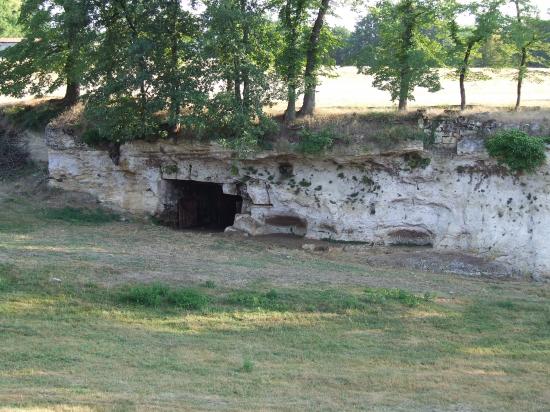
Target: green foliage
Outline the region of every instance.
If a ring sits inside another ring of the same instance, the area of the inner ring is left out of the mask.
[[[91,127],[84,130],[84,131],[80,137],[81,137],[82,141],[86,143],[88,145],[93,147],[100,146],[107,140],[100,132],[97,128]]]
[[[282,0],[279,15],[280,29],[283,35],[284,40],[282,46],[278,55],[277,64],[278,71],[284,80],[287,87],[287,93],[286,97],[288,103],[286,115],[287,120],[294,120],[296,112],[296,101],[299,90],[304,87],[303,79],[300,75],[304,68],[306,61],[305,55],[306,25],[308,14],[309,1],[305,0]]]
[[[370,13],[358,21],[353,32],[347,37],[343,47],[339,49],[335,52],[335,57],[339,65],[359,64],[363,66],[371,66],[375,57],[373,52],[378,45],[380,40],[379,23],[378,17],[374,14]]]
[[[542,139],[530,136],[525,132],[518,130],[505,130],[494,135],[486,141],[486,147],[490,155],[495,158],[500,162],[507,165],[513,172],[524,172],[533,173],[536,169],[544,164],[546,158],[545,145]]]
[[[228,304],[242,306],[248,308],[259,308],[275,310],[284,309],[284,305],[278,301],[279,296],[276,291],[270,291],[266,293],[263,293],[251,290],[239,290],[229,294],[226,301]]]
[[[537,63],[548,63],[548,54],[550,51],[550,31],[546,25],[538,17],[538,12],[531,0],[510,0],[515,10],[515,16],[508,18],[508,23],[505,28],[504,33],[504,37],[513,47],[517,70],[517,96],[516,111],[521,103],[521,98],[522,84],[528,73],[528,68],[530,64]]]
[[[8,263],[0,263],[0,292],[7,291],[14,282],[15,283],[17,270],[15,265]]]
[[[119,296],[119,301],[126,303],[149,307],[156,307],[160,306],[167,296],[170,290],[166,285],[160,284],[153,284],[151,285],[144,285],[128,287],[127,289],[122,291]]]
[[[245,359],[244,358],[242,368],[241,366],[240,371],[248,373],[252,372],[254,368],[254,364],[251,360],[247,359]]]
[[[399,100],[399,109],[406,109],[407,101],[415,99],[412,93],[415,87],[424,87],[433,92],[440,89],[439,77],[435,69],[440,66],[443,56],[443,46],[428,35],[437,19],[436,14],[439,10],[439,0],[399,0],[397,4],[389,0],[382,0],[370,9],[378,35],[377,42],[366,45],[360,53],[358,60],[358,67],[361,72],[374,76],[373,86],[390,93],[392,101]]]
[[[21,28],[18,23],[18,18],[20,10],[21,4],[21,0],[2,0],[2,4],[0,8],[0,37],[16,37],[22,34]]]
[[[376,140],[379,140],[395,142],[410,140],[414,140],[423,141],[426,139],[426,134],[424,131],[413,125],[392,125],[394,126],[380,128],[379,132],[377,133]]]
[[[124,303],[128,303],[141,306],[150,307],[172,306],[187,310],[199,310],[205,308],[208,304],[210,300],[208,296],[196,290],[188,288],[179,288],[173,289],[163,284],[157,283],[149,285],[141,285],[128,287],[122,290],[118,295],[118,300]]]
[[[412,154],[407,154],[405,157],[408,167],[412,170],[417,169],[419,168],[424,169],[430,165],[431,163],[431,158],[425,158],[420,155],[421,154],[415,153],[410,153]]]
[[[296,146],[296,150],[301,153],[306,154],[319,154],[329,149],[333,146],[334,142],[334,133],[330,130],[326,129],[319,131],[314,131],[309,129],[305,129],[300,132],[299,137],[300,139]]]
[[[166,296],[166,303],[182,309],[189,310],[198,310],[202,309],[206,307],[210,301],[210,298],[206,295],[194,289],[184,288],[170,290]]]
[[[407,291],[400,289],[376,288],[367,288],[364,292],[366,301],[370,303],[382,304],[388,301],[396,301],[407,306],[417,306],[422,303],[431,301],[434,298],[429,294],[425,294],[421,297]]]
[[[43,217],[47,219],[64,221],[65,222],[76,224],[102,224],[120,220],[120,218],[117,214],[100,209],[88,209],[68,207],[62,208],[48,208],[43,211]]]
[[[461,91],[461,109],[465,109],[466,105],[466,93],[464,83],[467,80],[483,80],[470,75],[470,67],[472,62],[478,54],[479,46],[491,39],[493,35],[502,25],[502,16],[500,10],[503,0],[493,0],[480,4],[476,2],[466,4],[458,3],[454,1],[450,1],[450,6],[447,11],[450,15],[449,31],[454,46],[448,48],[449,62],[452,67],[456,68],[456,72],[459,78]],[[475,18],[475,26],[471,27],[460,27],[456,21],[457,16],[466,11]]]
[[[21,6],[20,25],[25,35],[24,39],[16,45],[5,50],[0,53],[0,93],[20,97],[28,94],[33,95],[42,95],[46,93],[52,93],[61,86],[70,84],[77,89],[80,82],[87,63],[86,59],[89,55],[92,38],[94,34],[90,29],[90,2],[83,0],[66,1],[62,0],[24,0]]]
[[[175,164],[169,164],[171,165],[167,165],[162,168],[163,172],[163,173],[170,174],[177,174],[179,170],[178,166]]]
[[[214,289],[216,288],[216,284],[215,282],[211,280],[207,280],[201,284],[201,288],[202,287],[210,289]]]
[[[204,77],[206,81],[212,84],[222,81],[223,87],[211,90],[212,95],[206,104],[204,127],[201,134],[212,139],[221,139],[225,144],[243,155],[254,151],[266,136],[273,132],[275,126],[272,120],[264,113],[263,108],[271,104],[276,97],[280,97],[279,84],[273,73],[275,52],[280,46],[280,36],[274,24],[267,18],[265,11],[269,9],[269,4],[263,1],[210,0],[206,2],[207,7],[204,14],[205,30],[201,46],[203,58],[210,63],[205,65]]]

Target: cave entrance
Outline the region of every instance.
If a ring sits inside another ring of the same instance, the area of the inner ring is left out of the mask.
[[[206,182],[172,180],[173,188],[177,194],[177,201],[176,205],[177,209],[175,225],[179,229],[185,229],[200,228],[212,230],[222,230],[234,224],[235,215],[241,211],[242,205],[242,200],[241,196],[235,195],[231,195],[223,193],[222,184]]]

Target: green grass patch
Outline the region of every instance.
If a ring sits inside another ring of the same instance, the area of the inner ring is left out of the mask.
[[[97,224],[108,223],[119,220],[120,216],[118,214],[100,209],[89,209],[81,208],[65,207],[63,208],[48,208],[43,211],[43,217],[52,220],[57,220],[77,224]]]
[[[313,155],[322,153],[329,149],[333,146],[335,137],[333,132],[327,128],[319,131],[314,131],[309,129],[305,129],[299,133],[299,141],[294,148],[300,153]]]
[[[194,288],[175,288],[159,283],[154,284],[126,286],[114,294],[114,301],[137,306],[156,308],[178,308],[188,310],[202,310],[207,309],[213,312],[223,312],[229,310],[263,310],[280,312],[341,313],[351,310],[366,311],[380,306],[389,307],[394,304],[413,307],[433,301],[432,295],[426,294],[421,296],[401,289],[367,288],[363,291],[354,292],[335,288],[321,290],[313,289],[272,289],[265,291],[249,289],[223,289],[204,291]]]
[[[199,310],[205,308],[211,299],[206,295],[197,290],[189,288],[171,288],[166,285],[155,283],[157,284],[132,286],[126,288],[118,294],[118,301],[148,307],[164,307],[171,306],[187,310]]]
[[[390,301],[398,302],[407,306],[417,306],[422,303],[433,301],[434,296],[426,292],[422,297],[401,289],[375,288],[367,288],[365,291],[366,302],[381,304]]]

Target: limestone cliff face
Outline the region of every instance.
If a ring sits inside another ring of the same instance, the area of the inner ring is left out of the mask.
[[[262,153],[253,159],[235,160],[230,152],[216,145],[135,142],[121,146],[119,164],[115,165],[107,152],[90,148],[60,130],[48,128],[46,135],[49,151],[49,167],[52,186],[90,193],[109,206],[136,213],[158,215],[169,213],[177,200],[171,184],[178,179],[220,183],[227,194],[240,194],[244,199],[242,213],[236,216],[234,228],[251,234],[292,233],[310,238],[371,242],[375,244],[400,244],[431,245],[435,248],[469,251],[510,264],[519,271],[550,278],[550,165],[545,165],[536,175],[514,176],[490,159],[475,139],[458,139],[453,150],[437,150],[429,152],[414,144],[394,152],[371,155],[334,155],[327,159],[300,157],[290,154]]]

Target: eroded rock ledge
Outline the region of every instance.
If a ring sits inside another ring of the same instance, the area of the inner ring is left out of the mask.
[[[182,195],[175,182],[188,181],[218,183],[224,193],[242,198],[231,230],[240,230],[253,235],[279,233],[290,233],[309,238],[367,242],[382,245],[423,245],[441,249],[471,252],[511,265],[520,273],[550,279],[550,169],[548,164],[534,176],[514,176],[488,158],[477,136],[450,132],[455,140],[439,139],[448,150],[425,151],[420,143],[412,143],[387,153],[335,155],[325,158],[303,157],[288,153],[263,152],[251,159],[239,160],[229,151],[215,144],[205,145],[163,142],[150,143],[136,142],[122,145],[117,166],[107,152],[87,146],[62,130],[51,127],[46,130],[51,185],[63,189],[90,193],[106,205],[135,213],[153,215],[172,221],[178,219],[178,203]],[[449,135],[448,127],[439,129]]]

